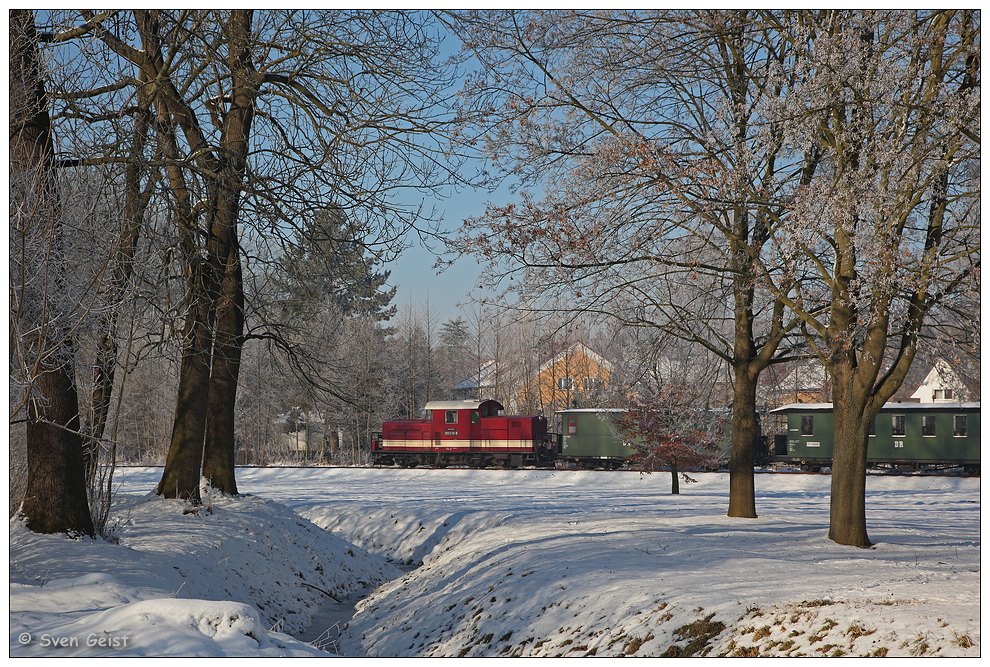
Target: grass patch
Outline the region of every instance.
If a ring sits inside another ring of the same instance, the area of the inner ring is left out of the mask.
[[[654,634],[650,634],[643,638],[635,637],[633,638],[624,646],[622,651],[623,655],[634,655],[641,647],[645,643],[654,638]]]
[[[851,641],[853,642],[860,637],[869,636],[875,633],[877,629],[867,629],[858,624],[852,624],[846,631],[846,635],[849,636]]]
[[[710,642],[725,629],[725,624],[720,621],[713,621],[715,614],[714,612],[703,619],[699,619],[675,630],[674,635],[680,639],[685,639],[689,642],[683,646],[677,645],[671,645],[661,657],[689,657],[697,655],[706,655],[711,649]]]

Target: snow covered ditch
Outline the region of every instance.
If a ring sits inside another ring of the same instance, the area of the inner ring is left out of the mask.
[[[943,477],[869,477],[868,518],[874,549],[843,548],[827,540],[829,476],[774,474],[758,475],[758,520],[727,519],[728,476],[716,473],[692,475],[698,482],[681,484],[681,496],[669,496],[669,476],[622,472],[309,469],[243,469],[238,472],[239,487],[258,497],[222,500],[214,514],[190,518],[161,500],[131,496],[122,507],[121,546],[30,535],[14,521],[11,525],[11,653],[41,655],[55,649],[17,643],[19,632],[85,637],[90,629],[113,635],[116,627],[155,638],[135,653],[147,655],[302,655],[314,649],[296,640],[327,599],[313,586],[342,599],[360,597],[363,584],[385,583],[360,602],[334,649],[349,656],[594,656],[729,655],[975,656],[980,654],[980,480]],[[123,469],[121,494],[146,492],[157,480],[157,469]],[[278,620],[285,635],[267,631]],[[107,625],[102,619],[115,613],[121,620]],[[198,547],[182,548],[193,534]]]
[[[34,535],[17,518],[10,520],[10,654],[14,656],[117,655],[160,656],[260,656],[326,655],[315,647],[292,637],[304,634],[316,614],[332,600],[354,600],[401,573],[382,558],[371,555],[303,519],[282,504],[254,496],[215,499],[210,506],[193,511],[186,503],[149,496],[119,495],[115,510],[117,545],[100,540]],[[140,476],[142,491],[152,487]]]

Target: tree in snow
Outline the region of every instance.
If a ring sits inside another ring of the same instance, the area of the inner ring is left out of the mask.
[[[775,100],[785,96],[795,81],[776,74],[792,62],[794,47],[777,26],[790,15],[747,11],[613,11],[502,11],[457,13],[448,20],[481,67],[464,87],[466,135],[487,153],[496,175],[520,179],[523,189],[513,203],[490,206],[484,214],[467,222],[455,248],[489,260],[489,275],[529,307],[564,308],[617,320],[629,326],[653,328],[698,344],[723,358],[733,373],[733,413],[729,516],[756,517],[753,471],[758,434],[756,390],[760,373],[770,364],[791,357],[788,339],[800,322],[786,311],[782,298],[761,284],[759,265],[774,231],[790,213],[785,201],[814,176],[815,163],[783,149],[783,125],[767,118]]]
[[[829,538],[841,544],[869,547],[865,511],[866,465],[869,425],[902,383],[918,351],[919,338],[935,307],[951,304],[962,293],[979,291],[979,164],[980,153],[979,15],[970,10],[926,12],[823,11],[802,13],[787,24],[786,35],[797,51],[794,66],[785,72],[797,84],[772,117],[787,128],[785,139],[788,153],[816,163],[816,176],[793,195],[788,224],[772,231],[773,260],[761,264],[765,282],[800,320],[808,343],[828,372],[832,389],[835,429]]]
[[[158,488],[162,494],[195,497],[202,472],[220,490],[233,492],[234,416],[241,350],[252,336],[273,336],[273,330],[247,333],[244,273],[278,254],[270,251],[315,211],[339,206],[375,245],[379,260],[395,256],[408,229],[429,233],[429,212],[399,194],[402,189],[446,183],[451,175],[432,135],[449,121],[438,106],[448,81],[437,57],[437,37],[426,14],[366,11],[341,12],[307,11],[114,10],[52,13],[52,53],[86,74],[59,91],[61,121],[99,138],[108,119],[129,117],[135,105],[154,110],[151,141],[157,153],[154,164],[163,175],[157,200],[173,225],[169,268],[180,270],[185,293],[179,301],[162,304],[163,333],[171,319],[183,320],[178,399],[166,469]],[[101,67],[117,74],[96,87],[90,74]],[[103,159],[127,162],[108,146]],[[115,96],[126,104],[100,104]]]
[[[79,404],[74,375],[75,355],[71,333],[74,306],[66,280],[68,258],[65,253],[63,220],[43,67],[39,55],[33,11],[12,9],[9,17],[10,79],[10,240],[11,248],[10,331],[12,375],[23,383],[23,391],[14,393],[21,400],[12,407],[12,418],[23,414],[26,424],[27,481],[21,510],[31,530],[44,533],[66,532],[94,535],[94,527],[88,508],[79,417]]]
[[[640,396],[633,400],[628,410],[619,421],[620,429],[633,443],[637,451],[634,460],[644,471],[651,472],[668,467],[671,473],[671,494],[679,494],[679,473],[682,468],[699,467],[715,467],[726,452],[728,416],[724,411],[706,408],[694,391],[686,390],[686,385],[678,383],[665,384],[657,393]]]

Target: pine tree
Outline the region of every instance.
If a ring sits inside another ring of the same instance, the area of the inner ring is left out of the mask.
[[[340,208],[328,208],[320,211],[297,231],[294,245],[289,248],[283,257],[280,287],[285,296],[285,308],[291,316],[304,316],[313,312],[315,308],[330,303],[345,317],[371,316],[380,321],[386,321],[395,315],[396,309],[391,303],[397,288],[386,286],[390,272],[377,270],[381,261],[372,248],[365,244],[361,227]]]

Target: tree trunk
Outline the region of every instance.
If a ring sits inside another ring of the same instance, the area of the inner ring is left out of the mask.
[[[670,464],[671,476],[671,495],[679,495],[679,484],[677,458],[673,457]]]
[[[41,533],[67,532],[91,535],[95,533],[87,499],[76,386],[74,380],[74,351],[68,326],[57,318],[66,311],[65,259],[62,244],[62,224],[54,165],[54,152],[44,84],[39,63],[33,11],[11,9],[9,17],[9,69],[11,210],[18,210],[14,228],[25,231],[25,244],[42,243],[44,280],[41,294],[34,294],[30,285],[10,300],[21,307],[24,329],[12,322],[11,331],[23,339],[18,349],[37,355],[37,359],[21,359],[33,372],[27,409],[26,449],[28,473],[22,510],[30,530]]]
[[[224,118],[218,162],[219,166],[219,191],[213,234],[219,242],[222,276],[213,305],[216,330],[215,334],[203,457],[203,475],[216,489],[228,494],[236,494],[234,425],[237,385],[243,341],[244,307],[243,285],[237,229],[241,192],[246,173],[249,144],[257,97],[261,80],[254,67],[250,46],[253,10],[239,10],[231,13],[224,30],[227,44],[227,61],[231,74],[231,105]]]
[[[150,103],[145,92],[138,91],[140,111],[135,118],[135,125],[128,163],[125,170],[124,204],[122,226],[113,257],[114,267],[104,312],[101,318],[101,332],[97,348],[92,389],[90,415],[85,430],[86,442],[84,452],[87,481],[91,482],[96,472],[99,455],[99,444],[103,437],[109,412],[118,357],[117,322],[122,300],[133,273],[133,265],[151,189],[143,191],[140,183],[148,166],[141,160],[150,130]]]
[[[63,532],[93,535],[95,531],[88,505],[78,414],[77,392],[72,380],[71,364],[67,362],[43,372],[34,384],[38,397],[30,402],[27,429],[27,453],[28,475],[22,511],[32,532],[53,533]]]
[[[240,365],[243,328],[243,305],[244,301],[242,276],[238,243],[230,243],[227,266],[222,286],[221,302],[217,310],[215,337],[203,458],[203,477],[208,480],[213,488],[229,495],[237,495],[235,475],[235,443],[234,424],[237,386]]]
[[[754,464],[755,466],[755,444],[759,436],[759,428],[756,413],[756,399],[757,377],[746,369],[737,367],[735,373],[731,425],[730,483],[728,517],[756,518]]]
[[[835,375],[833,391],[834,442],[831,485],[829,538],[839,544],[866,548],[871,546],[866,527],[866,473],[869,424],[875,415],[867,413],[868,396],[850,385],[851,370],[842,367]]]
[[[180,368],[179,385],[171,439],[163,475],[156,489],[156,493],[167,498],[180,498],[198,501],[200,497],[199,488],[209,392],[211,338],[208,323],[209,298],[201,286],[192,296],[184,327],[182,359]]]

